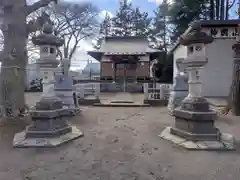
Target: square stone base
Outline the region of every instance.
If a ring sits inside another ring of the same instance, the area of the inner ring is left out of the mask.
[[[171,131],[171,127],[166,127],[161,133],[159,136],[160,137],[163,139],[170,141],[175,144],[189,150],[221,150],[226,151],[231,150],[235,150],[235,142],[234,137],[230,134],[222,133],[219,140],[211,141],[194,141],[188,140],[178,136],[172,134]]]
[[[13,141],[13,147],[19,148],[32,147],[55,147],[67,142],[78,138],[83,136],[83,133],[78,129],[74,126],[72,126],[72,131],[66,134],[56,137],[37,138],[26,138],[26,134],[25,130],[19,133],[15,134]]]

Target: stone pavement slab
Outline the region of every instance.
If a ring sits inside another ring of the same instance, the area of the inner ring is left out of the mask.
[[[163,139],[170,141],[173,143],[185,148],[189,150],[223,150],[221,151],[235,150],[235,140],[233,136],[229,134],[223,133],[222,133],[219,141],[190,141],[175,135],[171,134],[170,129],[171,131],[171,127],[166,127],[161,133],[159,136]]]
[[[24,138],[26,137],[26,133],[25,130],[21,132],[16,134],[14,137],[13,143],[13,147],[17,147],[19,148],[24,147],[22,148],[29,147],[54,147],[58,146],[62,144],[83,136],[83,134],[79,129],[74,126],[72,126],[72,132],[70,132],[61,136],[45,138]]]
[[[109,103],[134,103],[132,95],[129,93],[117,93],[115,97],[109,101],[111,102]]]

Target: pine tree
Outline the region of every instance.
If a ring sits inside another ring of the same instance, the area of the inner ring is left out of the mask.
[[[100,36],[111,36],[112,34],[112,22],[111,18],[107,12],[106,11],[105,17],[103,21],[100,25],[100,30],[99,32]]]
[[[95,49],[99,49],[101,45],[103,39],[107,36],[111,36],[113,35],[112,28],[112,20],[108,13],[107,14],[106,12],[105,17],[103,21],[100,25],[99,33],[98,36],[93,44],[92,44]]]
[[[154,15],[151,28],[150,29],[150,37],[151,43],[153,48],[163,50],[167,53],[167,49],[169,45],[168,38],[168,34],[167,17],[168,5],[166,0],[164,0],[162,4],[160,4],[154,13]]]
[[[170,22],[173,26],[172,37],[171,37],[173,41],[176,41],[179,36],[186,30],[191,22],[195,20],[205,19],[209,19],[211,12],[209,6],[209,0],[175,0],[175,2],[173,3],[169,9],[168,13]]]
[[[151,22],[151,18],[148,17],[148,13],[144,12],[141,12],[139,8],[138,7],[134,9],[133,8],[132,15],[133,19],[131,20],[133,20],[132,35],[139,36],[147,36],[149,34],[149,30],[148,28]]]
[[[113,35],[118,36],[131,36],[133,27],[133,16],[132,18],[133,11],[132,4],[127,1],[129,0],[122,0],[124,1],[120,1],[120,4],[119,9],[116,14],[116,16],[112,18],[113,26]]]

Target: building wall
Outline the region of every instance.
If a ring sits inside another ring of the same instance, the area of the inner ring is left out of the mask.
[[[208,63],[206,64],[204,73],[200,74],[202,75],[203,87],[203,95],[208,96],[228,96],[230,86],[231,86],[232,79],[233,63],[233,53],[232,46],[235,42],[235,39],[215,39],[213,43],[206,46],[206,54],[208,59]]]
[[[150,68],[149,70],[150,63],[148,62],[142,62],[144,61],[140,62],[137,63],[136,76],[141,77],[147,77],[145,76],[149,77],[150,75],[150,70],[149,72]]]
[[[232,46],[234,44],[235,40],[231,38],[225,39],[227,38],[221,39],[217,38],[219,39],[215,39],[213,43],[207,45],[206,48],[206,55],[208,59],[208,62],[205,67],[200,77],[202,78],[203,87],[202,92],[204,96],[211,97],[221,97],[228,96],[230,85],[231,87],[232,75],[232,68],[233,60],[232,53],[233,55]],[[175,78],[177,72],[176,67],[176,59],[180,58],[184,58],[187,57],[187,48],[183,46],[178,46],[174,52],[174,76]]]
[[[173,68],[174,66],[173,73],[173,78],[176,77],[177,71],[176,64],[176,60],[179,58],[186,58],[187,56],[187,48],[184,46],[180,45],[174,50],[173,57]]]
[[[108,76],[114,77],[114,71],[113,64],[110,60],[109,62],[101,62],[101,77],[107,76],[110,77]]]
[[[150,75],[150,69],[149,56],[140,56],[140,59],[137,65],[136,69],[127,69],[126,75],[128,76],[137,77],[149,77]],[[101,65],[101,77],[108,76],[108,77],[110,76],[114,77],[115,75],[114,62],[111,61],[109,56],[105,56],[102,58]],[[124,76],[125,72],[122,68],[122,71],[121,69],[117,71],[116,70],[116,75],[120,76]]]

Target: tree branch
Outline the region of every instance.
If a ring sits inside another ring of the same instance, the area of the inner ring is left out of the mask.
[[[228,10],[232,8],[235,3],[236,0],[233,0],[231,4],[229,4],[228,9]]]
[[[49,3],[53,1],[53,2],[57,3],[57,0],[40,0],[38,1],[33,4],[29,6],[27,6],[26,11],[27,16],[28,15],[42,7],[44,7],[48,5]]]

